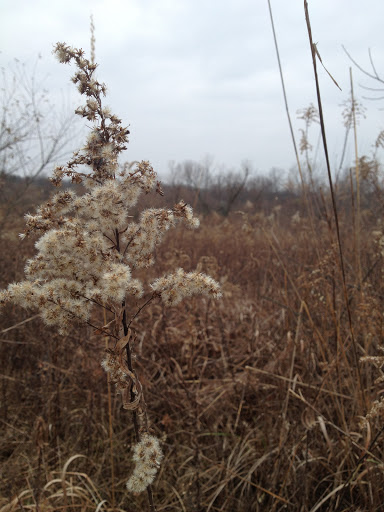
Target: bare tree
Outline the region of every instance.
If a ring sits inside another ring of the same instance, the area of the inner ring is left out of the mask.
[[[207,156],[203,161],[199,162],[189,160],[176,164],[172,163],[170,171],[170,186],[176,194],[186,197],[199,212],[206,214],[214,209],[226,217],[233,208],[246,186],[247,180],[250,174],[250,163],[244,162],[240,170],[228,170],[223,167],[213,166],[213,157]]]
[[[180,191],[188,189],[191,197],[188,198],[194,208],[196,207],[204,213],[208,213],[212,207],[209,198],[214,179],[213,178],[214,171],[213,164],[213,158],[207,155],[202,162],[197,162],[190,159],[172,166],[171,171],[171,184]]]
[[[245,188],[250,172],[250,164],[244,161],[240,171],[230,171],[219,177],[217,185],[218,190],[221,196],[221,203],[219,211],[225,216],[229,215],[239,197]]]
[[[0,229],[4,226],[11,212],[23,201],[27,191],[33,182],[51,168],[55,161],[62,159],[70,150],[69,144],[73,137],[73,117],[63,104],[61,111],[54,104],[44,86],[45,79],[38,77],[38,60],[32,69],[15,59],[13,64],[1,69],[0,124],[0,201],[2,212],[0,223]],[[12,176],[14,183],[11,187]]]

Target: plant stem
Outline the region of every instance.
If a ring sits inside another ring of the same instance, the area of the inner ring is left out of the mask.
[[[129,325],[127,321],[126,305],[125,300],[122,302],[123,314],[122,321],[124,336],[127,336],[129,331]],[[132,416],[135,433],[136,441],[139,442],[140,440],[140,436],[138,418],[136,410],[132,410]],[[128,369],[133,373],[132,358],[131,349],[129,340],[125,347],[126,351]],[[151,485],[148,485],[147,490],[148,497],[150,508],[150,512],[156,512],[156,508],[153,499],[153,494]],[[116,248],[120,253],[120,246],[119,233],[117,229],[115,230],[116,244]],[[135,400],[136,396],[132,386],[130,392],[131,403]]]
[[[307,0],[304,0],[304,8],[308,34],[313,66],[320,119],[321,131],[326,162],[328,179],[334,216],[339,256],[344,298],[346,306],[349,327],[352,343],[352,349],[361,397],[361,403],[363,414],[365,414],[367,409],[366,397],[359,365],[359,360],[357,348],[357,344],[354,333],[351,310],[349,304],[343,251],[341,239],[338,215],[330,166],[325,127],[318,76],[316,62],[317,54],[316,46],[313,42]]]
[[[111,494],[112,496],[112,508],[114,512],[116,504],[115,495],[115,483],[114,464],[113,441],[113,434],[112,411],[111,388],[110,375],[108,372],[107,377],[107,382],[108,404],[109,433],[110,455],[111,474],[112,486]],[[107,322],[106,312],[106,308],[103,312],[104,314],[104,326]],[[108,338],[106,335],[105,340],[105,344],[107,350],[108,347]]]

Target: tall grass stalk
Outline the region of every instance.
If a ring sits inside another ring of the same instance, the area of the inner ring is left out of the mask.
[[[352,117],[354,136],[355,165],[356,193],[356,205],[357,209],[356,216],[356,257],[357,269],[359,280],[359,287],[361,291],[362,283],[361,253],[361,204],[360,181],[359,163],[358,148],[357,129],[356,114],[356,104],[354,95],[353,78],[352,69],[350,66],[349,70],[350,76],[351,97],[352,113]]]
[[[367,412],[367,407],[365,393],[360,370],[357,343],[355,338],[348,294],[347,287],[344,260],[340,231],[338,213],[336,202],[330,165],[327,143],[321,97],[317,69],[317,50],[316,46],[313,42],[307,0],[304,0],[304,8],[312,59],[316,87],[316,91],[320,120],[323,145],[326,162],[328,181],[330,190],[335,223],[339,256],[340,266],[345,304],[347,311],[353,351],[355,362],[355,370],[357,375],[361,400],[362,410],[364,414]]]
[[[306,208],[312,231],[314,235],[314,239],[316,240],[315,233],[315,229],[313,219],[314,216],[312,207],[308,198],[307,189],[303,174],[298,150],[290,114],[287,95],[284,78],[277,39],[274,23],[274,20],[272,11],[271,0],[268,0],[268,5],[275,48],[278,64],[283,95],[286,113],[290,131],[297,167],[299,172],[301,187]],[[319,259],[319,253],[316,245],[317,254]]]

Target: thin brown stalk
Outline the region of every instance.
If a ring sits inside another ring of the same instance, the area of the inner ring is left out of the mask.
[[[294,133],[289,109],[287,96],[284,79],[281,62],[274,22],[271,4],[271,0],[268,0],[268,4],[273,35],[281,82],[284,100],[285,107],[292,141],[294,152],[299,173],[303,196],[311,226],[312,231],[315,235],[315,230],[313,220],[313,211],[311,207],[308,199],[306,187],[302,171],[298,150]],[[318,247],[316,243],[316,251],[319,259]],[[313,238],[316,240],[316,237]]]
[[[316,46],[313,42],[307,0],[304,0],[304,8],[310,46],[315,80],[318,105],[323,145],[326,162],[328,179],[332,202],[332,206],[334,215],[336,232],[340,263],[340,267],[342,278],[344,299],[347,311],[349,328],[352,342],[352,349],[355,362],[356,370],[359,386],[363,414],[367,409],[366,398],[359,365],[359,360],[356,341],[353,328],[352,316],[350,308],[346,280],[345,268],[343,252],[340,233],[338,213],[334,191],[333,183],[330,166],[325,129],[325,125],[318,77],[316,60],[318,52]]]
[[[114,461],[113,438],[113,430],[112,409],[111,386],[110,378],[110,374],[107,372],[107,384],[108,406],[108,420],[109,434],[110,456],[111,478],[111,482],[112,490],[111,488],[112,502],[112,508],[114,512],[116,506],[115,493],[115,478]],[[104,325],[108,324],[107,323],[106,311],[104,308],[103,312],[104,316]],[[109,339],[106,335],[105,340],[105,348],[108,349],[108,341]]]
[[[381,436],[384,431],[384,425],[377,433],[373,440],[371,442],[367,450],[364,451],[359,460],[355,463],[356,471],[360,466],[368,456],[372,456],[372,450]],[[345,493],[350,484],[353,477],[355,473],[351,473],[349,477],[344,484],[341,490],[339,504],[335,510],[335,512],[338,512],[342,506]]]
[[[359,159],[358,154],[357,135],[356,112],[355,104],[353,82],[352,69],[351,66],[349,70],[350,72],[351,96],[352,111],[352,115],[354,135],[355,164],[356,192],[356,209],[357,207],[356,216],[356,255],[358,274],[359,283],[359,287],[361,290],[362,279],[361,256],[361,240],[360,242],[361,234],[361,217],[360,184]]]
[[[294,134],[293,127],[289,110],[287,96],[282,68],[280,57],[280,54],[278,46],[276,33],[274,24],[274,20],[272,12],[271,2],[272,1],[268,0],[268,4],[273,35],[280,76],[283,93],[285,107],[290,130],[293,147],[300,176],[303,191],[305,194],[305,188],[303,176],[299,156],[297,146]]]
[[[347,395],[343,394],[327,389],[323,387],[313,385],[286,377],[277,374],[272,372],[257,368],[246,365],[245,369],[255,372],[270,376],[270,377],[290,383],[291,385],[289,389],[293,389],[293,387],[303,387],[309,389],[315,390],[318,394],[323,393],[330,394],[328,395],[339,397],[345,399],[352,400],[352,397]]]
[[[123,312],[122,320],[122,324],[124,336],[127,336],[129,332],[129,326],[132,320],[128,323],[127,317],[125,299],[122,304]],[[137,411],[133,409],[132,413],[132,417],[135,433],[136,441],[139,442],[140,440],[140,435],[138,418]],[[127,363],[128,369],[132,372],[134,371],[132,363],[131,340],[129,340],[125,347],[127,359]],[[152,487],[149,483],[146,490],[147,490],[148,499],[150,507],[150,512],[156,512],[156,507],[154,503]],[[116,242],[116,250],[120,253],[120,236],[118,231],[116,228],[115,232]],[[130,398],[131,402],[135,402],[136,396],[132,385],[130,392]],[[153,296],[151,298],[141,309],[152,300]]]
[[[142,311],[143,309],[151,303],[154,298],[159,297],[159,294],[156,292],[154,292],[148,300],[147,300],[139,307],[138,308],[136,312],[130,319],[127,325],[128,330],[129,329],[132,323],[136,318]]]

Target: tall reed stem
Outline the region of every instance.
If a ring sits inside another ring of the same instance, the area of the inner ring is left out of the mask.
[[[351,66],[349,70],[350,72],[351,98],[352,108],[352,117],[354,133],[355,166],[356,190],[356,258],[358,273],[359,284],[359,288],[361,291],[362,279],[361,256],[361,218],[360,183],[359,160],[358,154],[357,135],[356,112],[356,106],[354,96],[353,79]]]
[[[317,50],[316,46],[313,42],[307,0],[304,0],[304,8],[310,46],[315,80],[322,137],[328,177],[335,223],[342,281],[344,298],[348,317],[349,330],[351,335],[353,356],[354,357],[360,392],[363,415],[367,410],[365,393],[359,365],[359,359],[357,351],[357,345],[354,333],[346,282],[345,267],[340,231],[338,215],[330,166],[326,135],[324,118],[318,77],[316,60],[317,56]]]
[[[303,196],[311,226],[311,228],[314,234],[316,233],[313,221],[313,211],[311,207],[309,202],[307,193],[306,186],[303,175],[298,151],[290,114],[288,105],[288,101],[287,96],[284,79],[281,62],[274,22],[271,4],[271,0],[268,0],[268,4],[273,35],[281,82],[286,112],[291,136],[293,146],[297,165],[299,173]],[[317,244],[316,245],[316,250],[318,258],[320,260]],[[316,240],[316,236],[314,236],[314,240]]]

